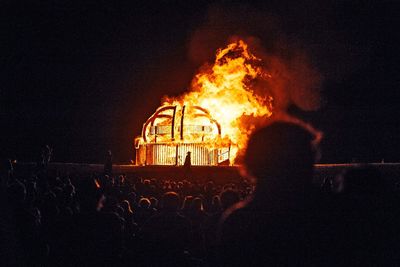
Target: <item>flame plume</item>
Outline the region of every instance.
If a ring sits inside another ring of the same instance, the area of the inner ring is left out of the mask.
[[[272,97],[257,95],[251,88],[251,84],[258,79],[264,79],[270,77],[260,66],[261,60],[250,52],[247,44],[242,40],[231,43],[225,48],[217,51],[216,57],[213,65],[203,70],[195,76],[192,82],[191,90],[187,93],[177,98],[166,98],[163,105],[176,105],[199,106],[208,110],[213,118],[220,123],[222,131],[222,139],[215,142],[230,142],[231,146],[231,163],[233,163],[237,155],[246,145],[248,137],[255,128],[254,121],[248,118],[256,118],[267,117],[272,114]]]

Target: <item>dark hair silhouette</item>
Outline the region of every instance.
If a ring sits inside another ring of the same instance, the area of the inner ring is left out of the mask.
[[[253,196],[235,204],[227,209],[222,216],[220,223],[219,238],[219,254],[221,266],[289,266],[301,264],[310,265],[313,259],[309,255],[317,246],[313,246],[318,240],[313,239],[317,226],[315,218],[314,196],[312,182],[313,166],[315,158],[314,133],[298,122],[274,122],[268,126],[257,131],[250,137],[244,159],[245,166],[247,173],[257,180],[255,192]],[[233,192],[226,191],[221,197],[221,203],[225,206],[234,199]]]
[[[308,129],[299,124],[283,122],[276,122],[255,132],[250,138],[244,159],[245,166],[248,173],[257,178],[257,188],[260,189],[266,186],[277,189],[282,187],[295,190],[311,183],[311,180],[316,149],[314,145],[315,135]]]
[[[162,200],[163,209],[167,211],[177,211],[179,207],[180,201],[179,196],[177,193],[173,192],[168,192],[163,195]]]
[[[240,201],[240,198],[238,192],[231,189],[227,189],[221,193],[220,199],[222,210],[226,210],[227,209],[231,206]]]

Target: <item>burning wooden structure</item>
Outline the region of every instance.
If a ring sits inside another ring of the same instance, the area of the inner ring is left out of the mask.
[[[155,113],[144,123],[141,136],[135,139],[136,161],[136,165],[172,165],[179,166],[184,164],[187,153],[191,151],[191,165],[214,165],[229,164],[230,152],[230,142],[222,141],[221,134],[221,125],[210,115],[209,111],[199,106],[192,106],[166,105],[157,109]]]
[[[191,152],[191,165],[211,166],[233,164],[240,153],[245,149],[249,135],[272,114],[272,97],[267,90],[254,90],[253,86],[261,81],[266,84],[271,84],[271,74],[261,66],[261,60],[250,52],[247,44],[242,40],[236,40],[222,49],[217,50],[214,64],[205,64],[194,78],[188,91],[179,97],[164,97],[162,106],[143,124],[142,135],[135,139],[136,165],[164,165],[177,166],[184,165],[187,152]]]

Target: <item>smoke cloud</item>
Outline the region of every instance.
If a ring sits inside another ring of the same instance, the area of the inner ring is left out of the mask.
[[[249,45],[250,51],[262,60],[261,65],[266,75],[261,79],[256,80],[250,87],[259,96],[273,96],[274,110],[285,112],[290,105],[295,105],[302,110],[309,111],[320,109],[321,103],[321,84],[323,77],[312,63],[306,52],[302,47],[302,41],[294,39],[289,40],[281,28],[279,20],[276,16],[259,11],[249,5],[229,5],[231,6],[215,5],[210,6],[205,22],[193,32],[189,42],[188,53],[190,60],[199,65],[205,62],[212,62],[217,49],[224,46],[228,43],[242,38]]]

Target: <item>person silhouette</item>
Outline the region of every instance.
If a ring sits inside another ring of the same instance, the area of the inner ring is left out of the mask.
[[[105,157],[104,170],[104,175],[108,175],[111,176],[112,174],[112,154],[111,150],[108,150]]]
[[[191,166],[191,151],[188,151],[185,158],[184,165],[185,168],[190,168]]]
[[[191,176],[191,165],[192,167],[191,158],[191,151],[188,151],[186,155],[183,167],[184,172],[183,172],[185,177],[188,178]]]
[[[312,182],[313,166],[316,154],[315,141],[318,135],[299,123],[278,121],[256,131],[250,138],[244,157],[244,167],[249,178],[255,180],[256,186],[254,194],[245,200],[234,205],[223,213],[220,224],[218,234],[219,246],[219,255],[221,266],[255,266],[278,265],[286,266],[302,264],[306,265],[315,263],[312,253],[317,253],[314,246],[313,231],[315,210],[312,204],[313,188]]]

